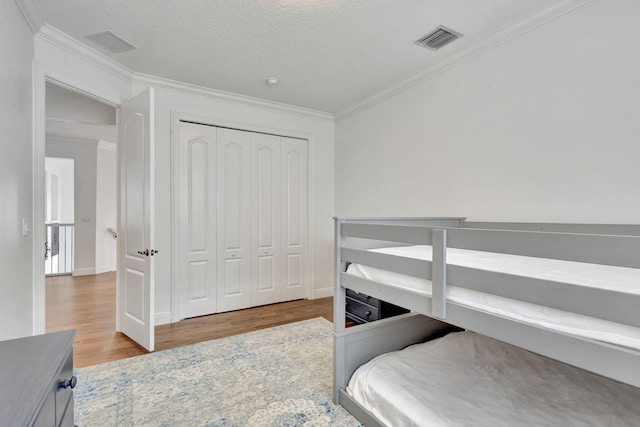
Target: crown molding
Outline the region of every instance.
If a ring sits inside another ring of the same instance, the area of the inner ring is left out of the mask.
[[[440,61],[398,82],[385,87],[373,95],[358,102],[335,114],[336,123],[374,105],[405,91],[446,71],[464,63],[532,30],[568,13],[592,1],[593,0],[564,0],[556,3],[548,8],[506,24],[482,38],[477,42],[467,47],[459,52]]]
[[[334,115],[326,112],[291,105],[224,91],[213,89],[206,87],[141,73],[134,73],[133,78],[133,83],[144,86],[150,86],[161,89],[213,99],[245,105],[261,107],[306,117],[334,121]]]
[[[132,82],[133,71],[104,54],[88,46],[74,38],[52,26],[45,23],[35,36],[54,45],[86,61],[107,72],[128,82]]]
[[[33,34],[36,34],[40,30],[44,23],[44,22],[37,11],[33,5],[32,0],[14,0],[20,10],[22,14],[30,28]]]

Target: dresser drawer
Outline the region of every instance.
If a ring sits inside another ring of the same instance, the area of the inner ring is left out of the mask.
[[[373,321],[379,319],[379,312],[378,308],[354,299],[347,297],[346,300],[346,312],[366,321]]]
[[[43,405],[31,427],[50,427],[54,425],[55,419],[55,394],[52,389],[48,394]]]
[[[62,417],[59,421],[58,427],[78,427],[74,423],[74,410],[73,397],[69,401],[65,411],[62,415]]]
[[[380,301],[376,298],[372,297],[368,295],[356,292],[350,289],[346,289],[346,296],[353,299],[363,302],[364,302],[373,306],[378,306],[379,302]]]

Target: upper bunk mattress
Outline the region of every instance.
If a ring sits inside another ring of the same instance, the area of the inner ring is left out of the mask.
[[[458,332],[427,343],[415,345],[401,351],[381,355],[362,366],[353,374],[346,392],[388,426],[536,426],[638,426],[640,421],[640,389],[611,380],[472,332]]]
[[[447,248],[447,263],[453,265],[590,287],[640,295],[640,269],[610,266],[469,250]],[[524,302],[454,286],[447,286],[447,300],[471,308],[561,332],[640,350],[640,328]],[[431,296],[432,288],[432,281],[358,264],[350,264],[347,273],[397,287],[409,289]],[[432,247],[425,245],[379,248],[371,251],[393,255],[430,261],[432,260]]]

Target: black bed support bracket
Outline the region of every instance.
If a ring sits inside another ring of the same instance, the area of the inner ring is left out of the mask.
[[[432,313],[433,317],[444,320],[446,317],[446,285],[447,281],[446,272],[446,257],[447,235],[447,231],[443,229],[434,229],[432,239],[433,243],[432,268]]]

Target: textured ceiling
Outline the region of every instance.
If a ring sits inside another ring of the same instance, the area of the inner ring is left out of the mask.
[[[428,67],[470,45],[504,25],[524,18],[553,4],[553,0],[227,0],[23,0],[31,2],[43,21],[95,48],[85,35],[110,30],[136,46],[138,50],[115,54],[101,51],[134,71],[226,91],[328,112],[337,113],[381,89]],[[417,47],[413,42],[440,24],[462,33],[464,37],[436,52]],[[269,87],[265,79],[273,76],[280,80],[279,86]]]

